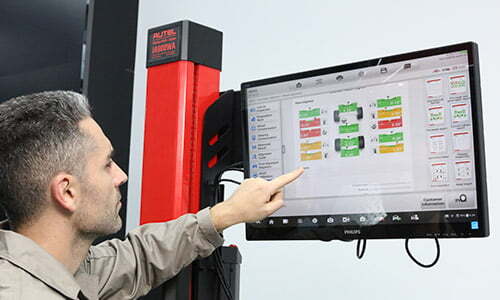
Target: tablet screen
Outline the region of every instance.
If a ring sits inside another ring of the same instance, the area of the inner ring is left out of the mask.
[[[358,63],[242,84],[242,90],[246,107],[247,135],[247,177],[260,177],[269,180],[300,167],[306,169],[303,175],[284,189],[285,206],[268,218],[249,227],[262,234],[286,232],[280,238],[286,239],[298,234],[291,229],[301,229],[304,237],[307,230],[320,230],[330,238],[361,236],[365,238],[377,237],[435,236],[448,237],[473,236],[485,227],[482,210],[486,195],[477,192],[482,174],[482,126],[478,127],[478,87],[474,87],[473,53],[469,48],[422,52]],[[438,224],[460,225],[458,229]],[[384,229],[377,234],[376,226]]]

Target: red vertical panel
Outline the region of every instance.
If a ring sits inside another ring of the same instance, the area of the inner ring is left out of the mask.
[[[192,142],[193,151],[192,152],[192,170],[193,174],[190,192],[190,212],[197,212],[200,208],[200,196],[201,174],[202,167],[201,163],[202,159],[202,140],[204,116],[209,106],[219,97],[220,71],[203,65],[195,65],[194,99],[193,122],[194,132]]]
[[[194,63],[187,61],[180,61],[148,68],[147,90],[143,164],[141,211],[141,224],[168,220],[173,219],[189,211],[189,185],[191,181],[189,169],[190,159],[190,151],[186,151],[186,143],[189,139],[191,127],[194,75]]]
[[[143,168],[142,181],[141,224],[171,220],[189,212],[194,213],[200,209],[200,196],[203,120],[206,110],[219,97],[220,71],[212,68],[186,61],[180,61],[172,63],[150,67],[148,70]]]

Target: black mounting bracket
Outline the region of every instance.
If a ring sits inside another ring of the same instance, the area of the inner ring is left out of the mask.
[[[243,160],[243,116],[240,97],[240,93],[231,90],[221,94],[219,98],[207,109],[204,118],[202,144],[202,155],[200,209],[214,205],[223,199],[224,189],[216,182],[217,176],[222,174],[224,170]],[[208,257],[197,261],[193,264],[193,300],[207,299],[212,300],[224,300],[228,299],[215,275],[217,262],[214,254]],[[239,283],[241,255],[237,247],[231,246],[220,249],[224,277],[230,288],[234,300],[239,300]]]

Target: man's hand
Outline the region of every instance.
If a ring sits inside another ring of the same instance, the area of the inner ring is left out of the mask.
[[[304,172],[303,167],[296,170],[278,177],[270,181],[259,178],[244,180],[240,186],[235,192],[230,199],[218,204],[211,208],[210,212],[214,226],[219,232],[233,225],[244,222],[253,222],[263,219],[276,211],[284,205],[282,188],[287,184],[293,181],[297,178]]]

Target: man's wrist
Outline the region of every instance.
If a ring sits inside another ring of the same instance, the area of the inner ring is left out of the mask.
[[[215,228],[218,232],[222,232],[225,229],[240,222],[234,212],[234,211],[227,202],[223,202],[216,205],[210,209],[210,215],[212,219],[213,224]]]

